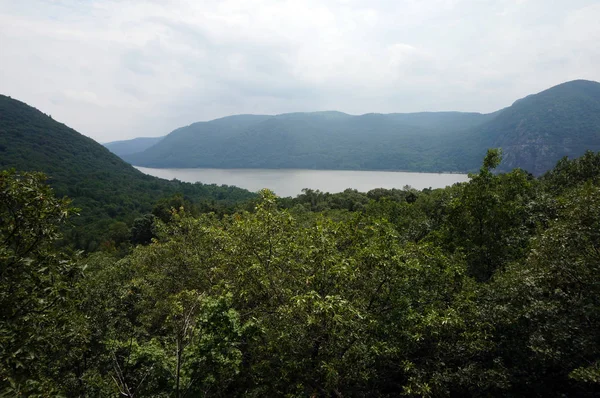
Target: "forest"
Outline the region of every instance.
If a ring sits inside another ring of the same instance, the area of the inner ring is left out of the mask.
[[[538,178],[520,169],[497,174],[503,152],[491,148],[469,181],[441,189],[379,189],[364,193],[350,190],[334,195],[308,189],[295,198],[279,198],[266,189],[231,211],[215,212],[179,197],[158,202],[111,243],[83,251],[67,238],[80,213],[67,198],[56,195],[41,172],[0,171],[0,396],[149,397],[309,396],[313,397],[470,396],[597,396],[600,391],[600,153],[589,152],[577,159],[562,158],[554,168]]]

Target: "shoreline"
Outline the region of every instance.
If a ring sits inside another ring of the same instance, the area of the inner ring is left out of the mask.
[[[130,165],[137,169],[170,170],[178,171],[181,170],[213,170],[248,171],[287,171],[285,170],[294,171],[305,171],[316,172],[321,171],[325,172],[329,171],[340,172],[378,172],[401,173],[426,174],[439,174],[462,175],[467,175],[472,172],[462,171],[418,171],[395,169],[334,169],[300,168],[287,168],[283,167],[277,168],[254,168],[212,167],[153,167],[134,165]]]

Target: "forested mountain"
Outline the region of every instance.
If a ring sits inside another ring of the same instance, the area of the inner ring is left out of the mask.
[[[124,159],[136,165],[152,167],[206,167],[229,168],[283,168],[425,170],[458,170],[459,165],[451,165],[454,160],[430,154],[442,151],[445,138],[450,132],[445,127],[450,126],[456,130],[465,130],[488,120],[489,116],[478,114],[446,113],[396,114],[369,114],[354,116],[338,112],[316,112],[312,113],[293,113],[274,116],[232,116],[208,122],[200,122],[174,131],[159,143],[141,153],[123,156]]]
[[[159,199],[169,197],[179,193],[192,202],[213,202],[226,205],[253,197],[253,193],[234,187],[185,183],[163,180],[143,174],[99,144],[37,110],[23,103],[5,96],[0,96],[0,169],[14,168],[25,171],[43,171],[49,178],[49,182],[59,197],[65,195],[73,199],[74,205],[82,209],[82,216],[73,218],[73,222],[82,227],[73,231],[76,236],[69,237],[80,247],[88,248],[95,247],[107,238],[104,234],[117,233],[116,229],[123,229],[123,224],[115,224],[116,219],[130,226],[135,218],[150,211]]]
[[[140,137],[136,139],[115,141],[111,142],[102,144],[107,148],[113,153],[119,156],[127,155],[143,151],[157,143],[165,137]]]
[[[480,148],[491,147],[499,147],[503,149],[504,159],[501,170],[510,170],[516,167],[520,167],[534,174],[539,175],[549,170],[564,156],[579,157],[587,150],[596,151],[600,150],[600,83],[590,81],[578,80],[559,85],[535,95],[531,95],[515,102],[512,106],[504,110],[492,121],[479,127],[476,132],[482,137]]]
[[[123,156],[126,161],[136,165],[151,167],[282,168],[405,170],[414,171],[444,171],[463,172],[476,170],[479,162],[488,147],[499,147],[504,150],[505,160],[500,169],[508,170],[518,166],[537,175],[549,169],[563,156],[580,156],[588,149],[600,149],[600,83],[579,80],[562,84],[542,92],[519,100],[509,107],[490,114],[443,112],[404,114],[368,114],[356,116],[335,112],[296,113],[271,116],[233,116],[207,122],[196,123],[176,130],[159,143],[142,152]]]

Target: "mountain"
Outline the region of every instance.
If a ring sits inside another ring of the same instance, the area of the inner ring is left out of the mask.
[[[394,169],[430,171],[444,170],[452,163],[451,159],[431,156],[432,151],[440,151],[442,142],[447,139],[449,125],[456,132],[464,131],[484,123],[493,116],[474,113],[458,113],[454,112],[409,114],[368,114],[357,116],[336,112],[315,112],[311,113],[292,113],[273,116],[265,115],[244,115],[227,117],[207,122],[200,122],[174,131],[157,144],[140,153],[123,156],[125,160],[140,166],[157,167],[274,168],[353,169]]]
[[[127,155],[143,151],[157,143],[165,137],[140,137],[136,139],[115,141],[111,142],[102,144],[113,153],[119,156]]]
[[[368,114],[356,116],[338,112],[291,113],[272,116],[266,115],[238,115],[195,124],[175,130],[161,141],[142,152],[121,156],[128,162],[141,166],[164,168],[179,167],[357,169],[466,172],[477,170],[488,147],[501,147],[505,154],[501,168],[505,170],[519,167],[538,175],[549,169],[563,156],[578,157],[587,150],[600,150],[600,83],[590,81],[578,80],[559,85],[542,92],[519,100],[509,107],[489,114],[452,112],[432,112],[401,114]]]
[[[478,129],[482,147],[499,147],[503,149],[504,160],[501,166],[504,171],[519,167],[539,176],[549,170],[564,156],[575,158],[584,154],[586,150],[600,151],[600,83],[591,81],[577,80],[558,85],[535,95],[531,95],[517,101],[510,107],[504,110],[493,120]]]
[[[42,171],[49,177],[49,181],[57,195],[71,197],[76,207],[81,208],[81,216],[74,219],[76,227],[71,238],[79,248],[92,249],[103,240],[103,236],[93,236],[107,233],[116,220],[131,224],[134,218],[150,211],[158,200],[180,193],[195,204],[206,201],[229,205],[255,196],[250,192],[234,187],[184,183],[176,181],[168,181],[143,174],[98,143],[22,102],[0,95],[0,169],[14,168],[21,171]]]

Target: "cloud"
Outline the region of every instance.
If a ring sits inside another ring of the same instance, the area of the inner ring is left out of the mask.
[[[582,78],[600,80],[598,65],[600,58],[600,6],[593,0],[550,2],[539,0],[375,0],[368,2],[353,0],[197,0],[121,0],[30,0],[23,2],[0,0],[0,91],[31,104],[99,141],[165,134],[179,126],[236,113],[275,113],[334,109],[351,113],[456,110],[490,112],[510,104],[516,99],[567,80]]]

